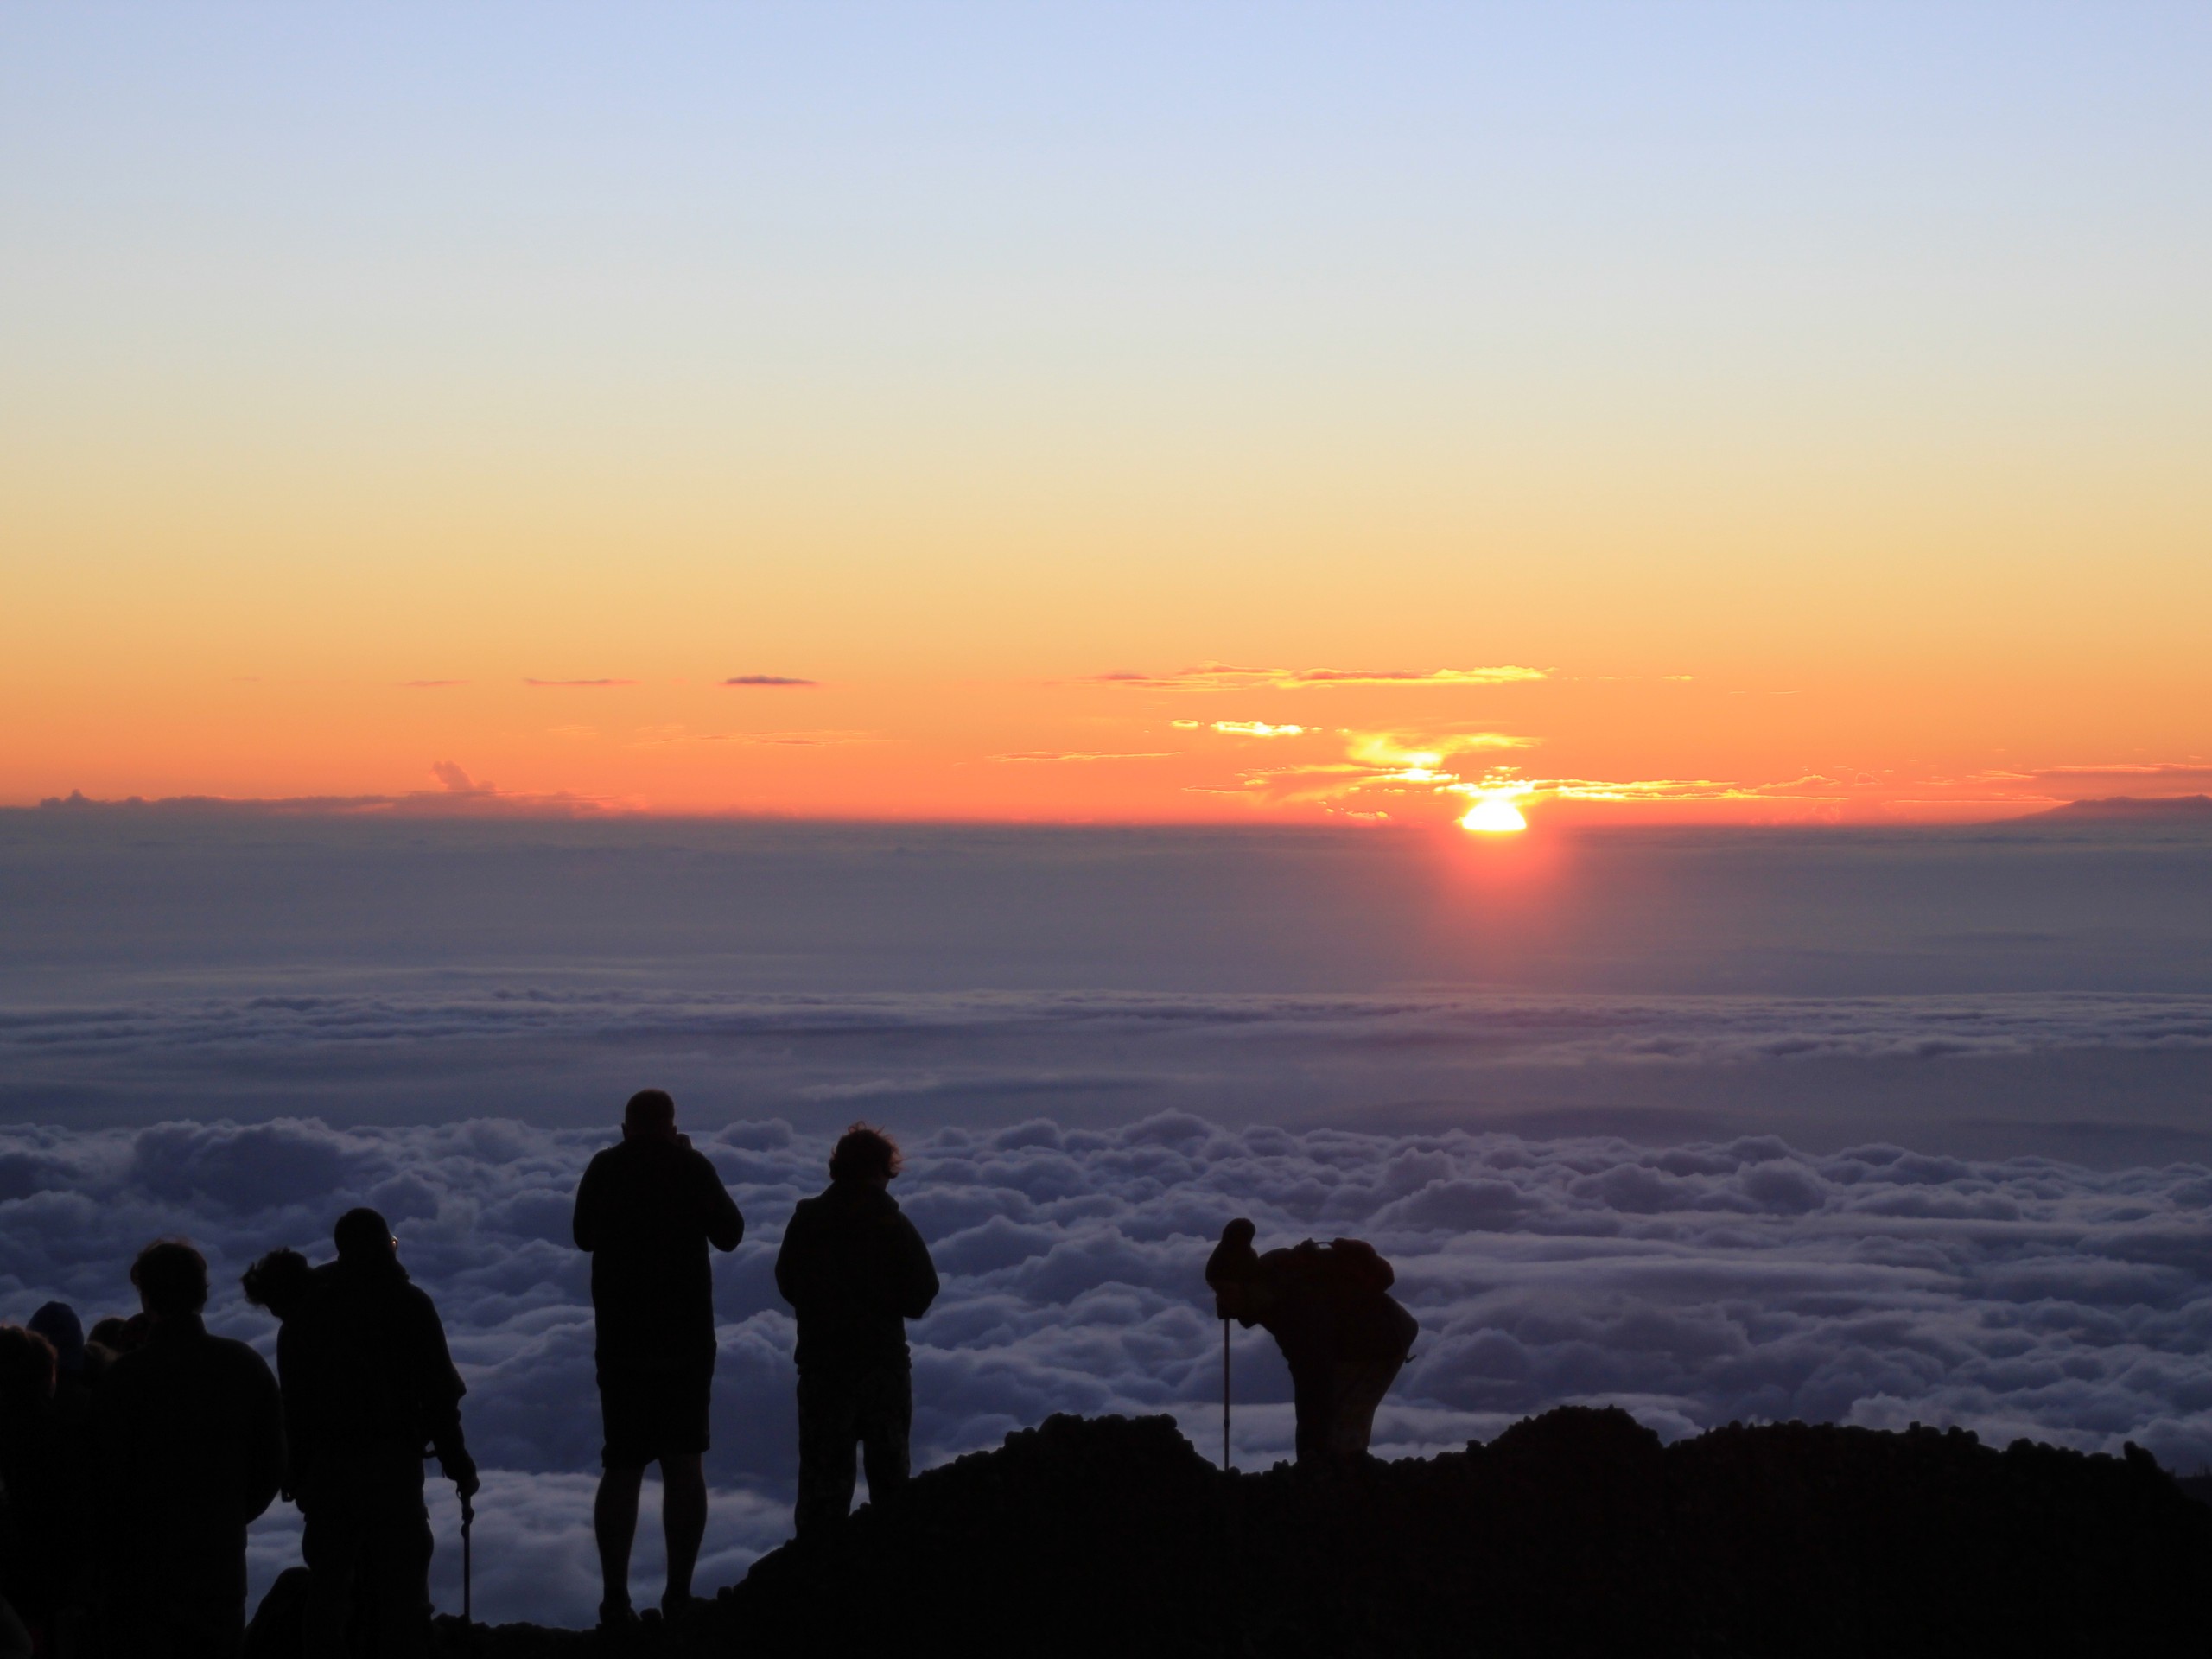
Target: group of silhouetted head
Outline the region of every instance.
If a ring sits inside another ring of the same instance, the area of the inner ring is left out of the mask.
[[[142,1303],[137,1313],[103,1316],[86,1332],[73,1307],[57,1300],[44,1304],[24,1325],[0,1324],[0,1409],[19,1414],[34,1399],[20,1379],[44,1376],[43,1395],[50,1396],[58,1380],[88,1369],[96,1376],[118,1356],[143,1345],[153,1320],[196,1315],[203,1312],[210,1295],[209,1266],[201,1252],[184,1239],[164,1238],[145,1245],[132,1262],[128,1276]],[[283,1320],[298,1312],[314,1294],[315,1268],[300,1251],[281,1247],[256,1260],[240,1277],[245,1300]],[[334,1227],[333,1239],[338,1260],[374,1259],[391,1254],[397,1245],[383,1215],[364,1206],[347,1211]]]
[[[135,1311],[102,1316],[86,1331],[74,1309],[58,1300],[43,1305],[22,1325],[0,1324],[0,1609],[22,1620],[51,1652],[74,1606],[80,1615],[90,1597],[95,1542],[113,1528],[102,1516],[118,1501],[105,1469],[115,1425],[106,1421],[126,1375],[125,1358],[157,1344],[162,1330],[181,1326],[197,1333],[211,1291],[207,1258],[187,1240],[163,1237],[140,1249],[128,1272],[141,1306]],[[287,1323],[314,1303],[323,1273],[350,1262],[393,1261],[396,1243],[384,1216],[365,1207],[347,1211],[333,1230],[335,1262],[318,1268],[295,1249],[273,1249],[248,1267],[240,1281],[247,1301]]]
[[[206,1332],[209,1263],[188,1241],[163,1237],[141,1249],[129,1270],[140,1306],[100,1319],[86,1333],[68,1306],[50,1302],[23,1326],[0,1325],[0,1614],[13,1602],[51,1649],[56,1610],[73,1593],[80,1608],[112,1600],[80,1567],[98,1554],[103,1581],[147,1577],[147,1606],[162,1603],[162,1558],[232,1525],[212,1510],[188,1529],[172,1514],[180,1494],[221,1505],[223,1490],[256,1493],[252,1516],[275,1497],[284,1471],[315,1496],[302,1503],[312,1539],[319,1510],[339,1514],[348,1470],[385,1466],[357,1453],[416,1435],[467,1498],[479,1484],[458,1419],[462,1385],[429,1299],[408,1282],[387,1218],[359,1207],[337,1218],[329,1261],[281,1247],[255,1259],[239,1280],[245,1300],[279,1321],[278,1377],[245,1345]],[[646,1089],[626,1103],[620,1147],[601,1154],[578,1189],[575,1239],[594,1255],[594,1312],[610,1469],[629,1479],[627,1459],[661,1461],[670,1480],[705,1450],[714,1333],[706,1249],[736,1249],[744,1223],[708,1160],[677,1130],[676,1103],[665,1090]],[[938,1287],[925,1244],[883,1190],[902,1168],[899,1146],[880,1128],[855,1122],[836,1141],[829,1164],[835,1200],[786,1236],[776,1270],[799,1315],[798,1366],[833,1407],[844,1363],[895,1365],[906,1398],[903,1320],[925,1312]],[[868,1444],[871,1491],[906,1472],[905,1410],[855,1430]],[[704,1358],[679,1402],[653,1365],[703,1332]],[[151,1522],[124,1552],[112,1516],[92,1522],[91,1510],[127,1510],[129,1484]],[[817,1507],[843,1514],[853,1478],[848,1446],[841,1497],[817,1470]],[[43,1469],[73,1469],[68,1481],[44,1480],[19,1453],[37,1441]],[[862,1255],[886,1283],[844,1283]],[[625,1364],[647,1367],[653,1386],[641,1392],[626,1382]],[[424,1546],[395,1534],[393,1560],[413,1560]],[[58,1563],[54,1541],[73,1541],[81,1560]],[[681,1603],[689,1592],[671,1554],[671,1592]],[[888,1247],[854,1255],[848,1233]],[[199,1579],[231,1584],[230,1568],[209,1568]]]

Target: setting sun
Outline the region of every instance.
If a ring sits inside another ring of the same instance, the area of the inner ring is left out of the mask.
[[[1508,833],[1526,830],[1526,819],[1509,796],[1483,796],[1459,821],[1461,827],[1470,831],[1487,833]]]

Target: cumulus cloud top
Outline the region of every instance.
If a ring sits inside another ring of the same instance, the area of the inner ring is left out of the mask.
[[[1609,1140],[1226,1128],[1170,1112],[1107,1130],[1038,1120],[990,1132],[950,1127],[912,1141],[897,1192],[931,1245],[946,1280],[938,1306],[915,1326],[916,1451],[924,1465],[987,1445],[1054,1410],[1177,1413],[1203,1445],[1217,1432],[1218,1338],[1201,1285],[1204,1256],[1230,1216],[1253,1216],[1267,1244],[1346,1234],[1370,1238],[1397,1263],[1400,1293],[1423,1325],[1414,1358],[1377,1421],[1378,1448],[1400,1454],[1457,1445],[1557,1402],[1618,1402],[1668,1434],[1734,1419],[1812,1418],[1891,1427],[1913,1419],[2102,1449],[2132,1437],[2177,1466],[2212,1459],[2211,1169],[2194,1164],[2097,1173],[2047,1160],[1964,1160],[1878,1143],[1816,1157],[1770,1136],[1651,1148]],[[322,1249],[334,1216],[371,1202],[391,1218],[410,1269],[438,1300],[471,1389],[466,1422],[493,1481],[499,1567],[478,1594],[490,1615],[589,1616],[588,1485],[596,1454],[587,1263],[566,1236],[573,1185],[603,1135],[491,1120],[351,1131],[294,1119],[262,1124],[170,1123],[131,1132],[0,1128],[0,1314],[16,1319],[57,1294],[92,1317],[126,1306],[129,1254],[152,1236],[183,1232],[210,1250],[219,1286],[213,1322],[269,1346],[271,1327],[232,1288],[246,1261],[279,1243]],[[721,1348],[710,1471],[721,1496],[709,1554],[723,1578],[783,1536],[793,1473],[790,1319],[769,1277],[774,1247],[796,1198],[818,1188],[830,1141],[772,1120],[692,1128],[748,1215],[747,1244],[716,1265]],[[1237,1453],[1246,1463],[1283,1456],[1291,1440],[1287,1380],[1263,1336],[1239,1333]],[[257,1571],[280,1561],[290,1519],[264,1523]]]

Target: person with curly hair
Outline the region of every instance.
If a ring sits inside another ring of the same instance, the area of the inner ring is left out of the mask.
[[[855,1487],[855,1446],[861,1448],[872,1502],[893,1500],[910,1474],[911,1363],[904,1322],[924,1315],[938,1294],[939,1281],[925,1242],[886,1188],[902,1167],[899,1149],[887,1134],[857,1122],[837,1141],[829,1165],[830,1185],[820,1196],[799,1201],[786,1230],[775,1268],[778,1288],[797,1312],[800,1465],[795,1526],[801,1536],[848,1515]]]

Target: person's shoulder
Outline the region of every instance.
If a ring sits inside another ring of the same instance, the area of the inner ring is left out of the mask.
[[[259,1351],[247,1343],[235,1338],[210,1335],[207,1339],[210,1354],[216,1363],[251,1377],[273,1377],[268,1363]]]
[[[619,1141],[597,1150],[588,1161],[585,1171],[585,1179],[589,1179],[593,1175],[620,1166],[626,1149],[636,1143]]]
[[[702,1150],[687,1141],[678,1150],[682,1164],[696,1174],[702,1174],[720,1183],[721,1176],[711,1158]]]

